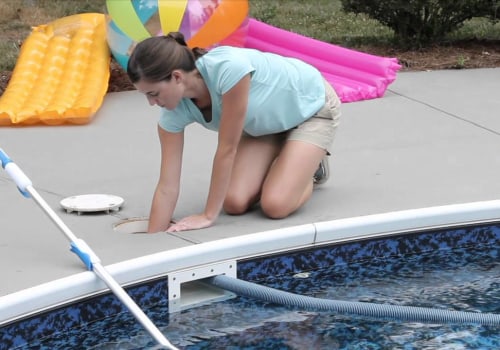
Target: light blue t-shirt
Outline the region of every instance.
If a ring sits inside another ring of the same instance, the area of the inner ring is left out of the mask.
[[[206,122],[201,112],[190,99],[184,98],[174,110],[163,109],[159,124],[164,129],[171,132],[180,132],[190,123],[196,122],[211,130],[219,130],[222,104],[222,95],[231,89],[246,75],[251,73],[251,84],[248,105],[244,127],[244,131],[253,136],[279,133],[291,129],[309,118],[322,108],[325,102],[325,90],[324,81],[319,70],[297,59],[287,58],[270,53],[265,53],[252,49],[238,48],[226,46],[221,46],[211,50],[196,61],[196,65],[208,88],[211,98],[212,118],[211,122]]]

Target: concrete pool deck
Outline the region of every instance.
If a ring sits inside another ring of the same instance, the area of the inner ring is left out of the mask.
[[[412,72],[400,73],[383,98],[344,104],[341,122],[332,150],[330,181],[317,189],[311,201],[297,213],[283,220],[265,219],[258,210],[239,217],[221,215],[215,226],[207,229],[176,234],[130,234],[113,231],[114,225],[126,219],[147,216],[153,191],[157,180],[160,156],[156,128],[158,109],[148,105],[146,99],[135,91],[109,94],[91,124],[80,126],[0,127],[0,146],[28,176],[37,190],[75,234],[86,241],[106,265],[167,250],[235,236],[311,223],[401,210],[498,199],[500,192],[500,153],[500,68],[453,71]],[[33,200],[22,197],[6,173],[0,170],[0,270],[4,283],[0,284],[0,296],[84,271],[82,263],[71,253],[66,239]],[[187,129],[181,195],[175,216],[179,218],[202,210],[205,203],[213,154],[217,135],[196,125]],[[76,194],[106,193],[124,197],[125,203],[119,212],[78,215],[64,211],[58,202]]]

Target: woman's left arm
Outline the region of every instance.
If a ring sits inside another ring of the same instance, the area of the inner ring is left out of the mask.
[[[194,215],[184,218],[169,228],[168,232],[174,232],[188,230],[205,228],[211,226],[215,221],[220,213],[229,185],[233,166],[238,146],[242,133],[248,104],[251,76],[248,74],[222,96],[222,111],[218,137],[218,143],[214,158],[208,198],[204,212],[198,215]]]

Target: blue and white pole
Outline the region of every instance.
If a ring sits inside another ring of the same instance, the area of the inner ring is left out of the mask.
[[[76,237],[73,233],[39,194],[33,186],[31,181],[25,174],[0,147],[0,163],[2,167],[13,180],[21,193],[27,198],[33,198],[35,201],[63,233],[70,242],[71,247],[71,251],[77,255],[89,270],[94,272],[123,303],[158,343],[158,344],[167,349],[177,350],[158,329],[142,310],[130,297],[114,278],[108,273],[106,269],[102,266],[101,261],[85,241]]]
[[[30,180],[24,173],[8,156],[0,147],[0,163],[3,168],[7,173],[15,182],[19,190],[27,199],[31,196],[27,191],[27,187],[32,185]]]

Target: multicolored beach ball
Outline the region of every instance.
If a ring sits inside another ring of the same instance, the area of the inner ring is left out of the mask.
[[[107,39],[111,52],[119,64],[125,69],[132,50],[138,42],[152,36],[167,34],[174,31],[179,31],[183,33],[190,47],[201,47],[209,49],[217,45],[243,46],[248,25],[248,0],[106,0],[108,14]]]

